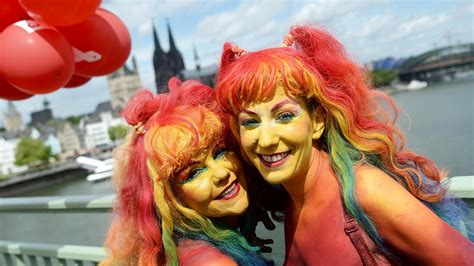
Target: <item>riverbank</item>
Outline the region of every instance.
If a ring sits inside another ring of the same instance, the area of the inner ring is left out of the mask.
[[[53,185],[71,180],[80,177],[84,177],[88,172],[88,170],[82,168],[80,165],[73,161],[68,161],[47,169],[22,175],[13,177],[0,181],[0,197],[8,197],[20,195],[42,189]]]

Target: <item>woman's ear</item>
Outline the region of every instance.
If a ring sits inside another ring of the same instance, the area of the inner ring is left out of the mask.
[[[312,138],[314,140],[318,140],[322,135],[324,131],[325,127],[325,117],[324,108],[320,105],[315,109],[313,111],[313,115],[312,113],[313,119],[312,118],[313,123],[313,127]]]

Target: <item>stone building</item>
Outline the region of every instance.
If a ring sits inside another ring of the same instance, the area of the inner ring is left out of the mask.
[[[43,102],[43,110],[38,111],[31,113],[31,121],[29,125],[32,126],[40,126],[44,125],[49,121],[53,119],[53,115],[52,111],[49,107],[49,102],[46,98]]]
[[[9,101],[8,104],[7,109],[4,113],[4,122],[5,130],[8,132],[15,133],[21,131],[23,127],[21,115],[16,108],[13,103],[13,102]]]
[[[218,68],[216,64],[207,66],[201,68],[200,59],[198,55],[196,47],[195,46],[193,47],[194,53],[194,59],[196,67],[193,69],[183,70],[179,75],[180,79],[185,80],[192,79],[201,81],[202,83],[207,85],[213,88],[215,84],[215,76]]]
[[[140,78],[139,76],[138,69],[135,57],[132,57],[132,64],[133,68],[131,70],[125,63],[121,68],[115,72],[107,76],[107,80],[110,94],[111,98],[111,104],[113,109],[118,110],[122,110],[126,103],[134,96],[136,92],[141,86]]]
[[[79,154],[81,150],[80,140],[77,132],[74,127],[69,121],[65,120],[61,120],[55,125],[56,133],[59,142],[61,146],[62,152],[64,157],[70,157]]]

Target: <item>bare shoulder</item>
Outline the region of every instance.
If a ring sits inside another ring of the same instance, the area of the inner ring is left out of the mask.
[[[406,198],[414,199],[414,197],[399,183],[383,171],[373,166],[367,165],[357,166],[355,172],[356,179],[355,184],[355,192],[360,205],[365,211],[370,211],[375,208],[376,209],[382,208],[387,204],[393,204],[393,200],[402,201]]]
[[[358,166],[356,172],[355,193],[360,206],[371,219],[380,235],[397,250],[411,260],[417,263],[432,265],[442,265],[449,261],[451,265],[474,265],[474,245],[466,238],[442,220],[400,184],[384,172],[374,166]]]
[[[178,248],[178,252],[180,265],[187,266],[199,266],[203,265],[216,266],[236,266],[237,264],[232,258],[223,253],[218,249],[209,243],[204,241],[198,240],[185,240],[179,242]]]

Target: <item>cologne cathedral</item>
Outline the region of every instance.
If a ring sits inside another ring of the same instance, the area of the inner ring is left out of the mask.
[[[153,27],[153,33],[154,43],[155,49],[153,55],[153,64],[155,72],[155,80],[157,91],[157,93],[163,93],[167,92],[167,83],[170,78],[174,76],[179,76],[181,72],[185,69],[184,61],[180,52],[177,48],[171,31],[169,23],[167,24],[169,43],[169,51],[165,52],[161,47],[157,33],[154,24]]]
[[[183,58],[175,43],[170,26],[168,21],[167,26],[169,45],[169,51],[165,52],[161,47],[156,29],[153,23],[153,36],[155,49],[153,55],[153,63],[155,74],[155,80],[157,91],[157,93],[164,93],[168,92],[167,84],[169,79],[176,76],[182,80],[193,79],[198,80],[211,87],[215,86],[214,85],[215,74],[217,69],[217,64],[216,64],[201,68],[199,59],[196,48],[194,46],[194,58],[196,66],[196,69],[191,69],[185,70],[185,67]]]

